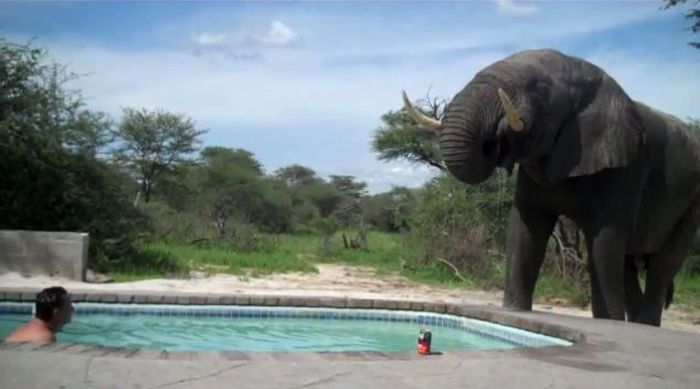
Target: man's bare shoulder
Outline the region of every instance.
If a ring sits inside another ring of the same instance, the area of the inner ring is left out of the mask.
[[[55,341],[55,337],[53,333],[46,328],[46,326],[33,320],[21,326],[4,340],[8,342],[51,342]]]

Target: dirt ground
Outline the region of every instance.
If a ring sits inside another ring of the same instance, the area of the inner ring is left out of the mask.
[[[318,273],[288,273],[257,277],[236,276],[225,274],[207,275],[203,273],[192,273],[188,279],[157,279],[123,283],[107,283],[103,284],[87,283],[43,276],[24,277],[16,273],[0,274],[0,287],[45,287],[55,285],[61,285],[72,291],[96,290],[105,291],[144,291],[265,294],[332,296],[366,298],[414,299],[442,302],[500,306],[502,293],[495,291],[466,290],[455,288],[432,286],[417,283],[395,274],[376,274],[372,268],[354,267],[332,264],[318,264]],[[700,311],[691,311],[675,305],[664,313],[662,327],[677,330],[700,334]],[[584,309],[568,305],[563,300],[537,303],[533,309],[585,317],[591,317],[589,308]]]

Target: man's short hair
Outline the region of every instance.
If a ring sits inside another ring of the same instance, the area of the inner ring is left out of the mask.
[[[59,309],[66,302],[68,295],[67,291],[62,287],[51,287],[43,290],[36,295],[36,310],[35,317],[44,321],[50,321],[53,316],[55,309]]]

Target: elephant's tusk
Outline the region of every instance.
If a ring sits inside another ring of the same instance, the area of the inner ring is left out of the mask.
[[[512,130],[516,132],[521,132],[524,128],[524,124],[512,102],[504,90],[498,87],[498,94],[505,111],[507,121]]]
[[[406,94],[404,90],[402,90],[402,96],[405,108],[410,117],[414,119],[417,123],[426,127],[432,130],[435,134],[439,135],[439,128],[441,124],[438,120],[429,117],[416,110],[411,103]]]

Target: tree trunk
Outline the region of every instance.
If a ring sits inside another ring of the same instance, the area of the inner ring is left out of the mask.
[[[144,202],[149,203],[151,194],[151,190],[152,186],[150,181],[144,179],[142,187],[143,187]]]
[[[560,257],[555,270],[558,277],[569,282],[579,283],[582,282],[587,270],[584,254],[584,248],[583,241],[580,230],[574,222],[567,218],[561,217],[556,226],[553,236],[557,244],[557,251]]]
[[[216,222],[216,226],[218,235],[221,239],[225,237],[227,232],[226,229],[226,218],[220,215],[217,215]]]

